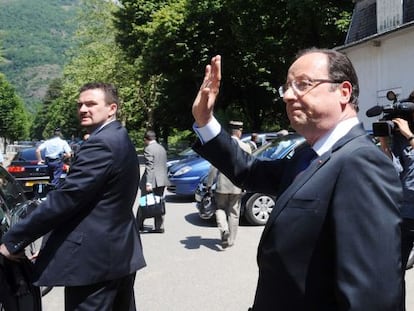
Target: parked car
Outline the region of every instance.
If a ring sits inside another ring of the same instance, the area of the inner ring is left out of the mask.
[[[267,221],[276,201],[276,196],[247,191],[243,193],[241,201],[241,216],[245,218],[250,224],[257,225],[264,225]],[[289,133],[288,135],[279,137],[257,149],[253,154],[256,157],[264,159],[276,159],[291,158],[297,149],[304,147],[306,143],[304,138],[298,134],[294,133]],[[211,206],[205,206],[208,204],[215,204],[207,197],[213,195],[207,192],[206,181],[207,173],[201,180],[195,192],[196,206],[199,212],[200,217],[204,219],[208,219],[214,216]],[[213,184],[212,191],[214,191],[215,187]]]
[[[208,161],[201,157],[191,149],[187,149],[187,156],[175,163],[169,166],[168,173],[168,177],[171,185],[167,187],[167,190],[178,195],[189,196],[195,193],[197,186],[200,182],[201,178],[205,176],[208,172],[211,164]],[[269,139],[274,139],[281,135],[277,133],[259,133],[259,139],[262,145]],[[250,134],[244,134],[241,141],[246,141],[250,140]]]
[[[27,199],[23,190],[21,186],[12,175],[8,173],[4,167],[0,166],[0,237],[8,230],[10,226],[17,222],[20,217],[21,213],[25,213],[32,208],[30,207],[32,202]]]
[[[198,156],[198,154],[190,147],[187,148],[180,152],[176,155],[168,158],[167,163],[167,167],[168,169],[173,165],[184,159],[185,159]]]
[[[55,189],[48,184],[38,185],[34,191],[35,197],[30,200],[26,195],[21,185],[4,167],[0,166],[0,241],[6,232],[40,204],[46,195],[48,191]],[[28,306],[32,307],[36,303],[40,303],[40,294],[45,295],[50,289],[50,287],[34,287],[30,283],[26,283],[27,279],[21,276],[30,270],[22,269],[9,269],[12,265],[6,264],[0,259],[2,267],[0,267],[0,277],[4,282],[2,289],[6,295],[0,295],[0,310],[16,310],[13,306],[15,301],[20,306]],[[25,249],[25,254],[29,259],[38,252],[41,244],[41,239],[29,244]],[[21,260],[17,263],[13,265],[25,265],[28,260],[25,261]],[[24,288],[24,292],[19,292],[20,288]],[[11,286],[3,286],[7,283],[13,285]],[[11,305],[11,309],[5,307]],[[8,302],[1,300],[5,298]],[[17,280],[19,286],[13,286],[17,284]],[[18,279],[13,279],[18,276]],[[30,310],[35,310],[31,307]]]
[[[42,184],[49,183],[50,179],[48,171],[48,166],[45,164],[39,164],[36,155],[36,147],[32,147],[30,148],[26,148],[18,151],[7,168],[8,172],[20,183],[23,188],[25,192],[31,192],[34,184]],[[69,165],[64,163],[64,176],[69,169]],[[43,159],[45,159],[44,150],[41,153]]]

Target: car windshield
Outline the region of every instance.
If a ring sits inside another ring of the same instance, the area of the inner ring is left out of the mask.
[[[22,150],[18,152],[14,158],[14,160],[19,161],[36,161],[37,163],[36,148],[25,148],[27,149],[22,149]],[[46,157],[45,156],[45,150],[44,148],[41,152],[42,158]]]
[[[26,201],[26,196],[25,198],[24,192],[22,188],[18,183],[4,168],[0,166],[0,195],[1,205],[5,205],[6,208],[10,211],[22,204]]]
[[[184,157],[196,155],[198,154],[190,147],[187,148],[179,153],[180,156],[186,156]]]
[[[300,143],[304,141],[304,138],[296,134],[288,134],[288,135],[280,137],[265,145],[258,149],[254,154],[256,157],[266,159],[278,159],[282,158],[295,146]]]

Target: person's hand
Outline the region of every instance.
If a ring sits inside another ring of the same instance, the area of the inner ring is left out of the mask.
[[[45,163],[45,161],[44,160],[40,160],[40,162],[39,160],[37,164],[40,165]]]
[[[408,138],[412,136],[413,136],[413,134],[410,129],[409,126],[408,121],[404,119],[400,118],[396,118],[392,120],[396,125],[397,125],[400,132],[404,137]]]
[[[18,261],[23,258],[25,257],[24,252],[17,254],[11,254],[3,243],[2,245],[1,243],[0,248],[0,254],[7,258],[8,259],[14,261]]]
[[[29,256],[28,257],[29,260],[31,261],[35,261],[38,257],[40,251],[36,251],[36,252]]]
[[[382,137],[377,137],[378,140],[380,144],[380,146],[382,150],[388,157],[392,158],[391,150],[390,150],[388,142],[388,138],[386,137],[380,136]]]
[[[221,56],[216,54],[211,60],[211,64],[206,66],[204,79],[196,98],[195,99],[193,104],[192,111],[195,121],[198,127],[203,127],[209,122],[213,115],[213,110],[216,99],[219,92],[220,83],[221,79]]]
[[[148,184],[146,186],[146,191],[148,192],[152,192],[152,185]]]

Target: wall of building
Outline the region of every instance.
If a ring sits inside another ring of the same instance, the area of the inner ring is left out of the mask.
[[[414,89],[414,26],[394,31],[388,34],[381,36],[350,46],[338,49],[347,54],[353,63],[359,77],[360,89],[360,95],[359,99],[360,107],[359,117],[368,131],[372,128],[372,122],[374,122],[381,116],[374,118],[368,118],[365,113],[369,108],[378,104],[382,105],[391,103],[385,98],[387,90],[392,90],[399,95],[400,99],[407,98]]]

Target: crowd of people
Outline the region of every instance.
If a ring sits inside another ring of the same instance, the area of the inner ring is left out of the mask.
[[[352,63],[344,54],[334,50],[310,48],[299,53],[289,68],[285,84],[279,88],[291,126],[306,139],[308,145],[289,158],[269,161],[257,159],[251,155],[252,147],[240,144],[240,136],[243,124],[239,121],[230,123],[230,133],[224,130],[213,114],[222,76],[220,55],[214,56],[206,67],[203,81],[193,104],[194,129],[199,139],[192,148],[213,165],[209,180],[217,180],[216,198],[217,206],[216,217],[223,248],[233,246],[236,237],[242,189],[271,194],[278,198],[262,234],[258,247],[257,259],[259,274],[252,311],[294,310],[360,310],[393,311],[405,309],[404,265],[414,240],[411,175],[414,135],[408,123],[400,119],[392,120],[399,126],[399,137],[390,148],[382,140],[384,153],[370,140],[357,116],[359,89],[358,79]],[[139,231],[144,229],[144,218],[133,214],[133,206],[139,187],[143,195],[152,192],[162,197],[168,181],[166,170],[166,151],[156,140],[155,132],[148,130],[144,136],[145,171],[141,180],[136,152],[126,130],[116,118],[120,105],[116,87],[107,83],[88,83],[80,88],[77,105],[80,124],[90,135],[78,151],[67,177],[58,189],[49,193],[46,201],[4,235],[0,247],[0,253],[11,260],[19,260],[25,247],[40,236],[50,233],[35,263],[34,282],[38,286],[65,286],[65,310],[136,310],[134,295],[135,273],[145,265]],[[164,233],[164,217],[155,217],[154,232]],[[68,150],[62,145],[63,152],[47,153],[50,162]],[[398,161],[399,172],[394,167]],[[253,136],[251,145],[255,149]]]

